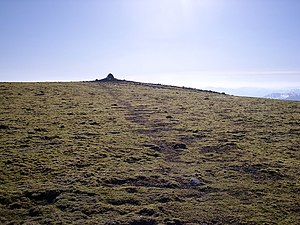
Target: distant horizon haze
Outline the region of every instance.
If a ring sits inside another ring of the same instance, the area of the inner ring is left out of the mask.
[[[110,73],[111,73],[118,79],[122,80],[165,85],[170,85],[216,91],[235,95],[257,97],[262,97],[269,94],[277,92],[284,92],[296,89],[300,89],[300,84],[299,79],[300,71],[265,71],[261,72],[253,71],[249,72],[241,71],[213,71],[170,73],[158,74],[136,75],[116,74],[112,71],[105,74],[100,74],[85,76],[87,75],[81,76],[84,78],[88,77],[88,79],[70,79],[66,80],[62,79],[36,80],[6,81],[9,82],[64,82],[91,81],[104,78]],[[182,79],[183,76],[186,79]]]
[[[105,78],[111,72],[117,79],[148,83],[158,83],[166,85],[187,86],[197,88],[204,87],[227,88],[232,88],[236,89],[241,88],[254,88],[277,89],[296,88],[300,88],[300,71],[260,71],[262,72],[254,71],[211,71],[166,73],[148,74],[116,74],[112,71],[105,74],[84,75],[72,77],[72,75],[65,76],[65,79],[56,79],[56,78],[44,80],[42,75],[40,79],[33,80],[24,78],[19,80],[9,79],[0,81],[1,82],[57,82],[88,81]]]

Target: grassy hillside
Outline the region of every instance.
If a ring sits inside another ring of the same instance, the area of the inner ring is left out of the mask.
[[[171,87],[144,85],[132,83],[0,83],[0,224],[115,224],[146,225],[165,224],[170,225],[193,224],[300,224],[300,102],[237,97],[220,94]]]

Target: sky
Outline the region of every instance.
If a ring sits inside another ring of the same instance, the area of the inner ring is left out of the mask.
[[[294,0],[0,0],[0,81],[70,81],[91,80],[104,78],[108,73],[113,73],[117,78],[136,81],[167,84],[199,88],[212,87],[237,88],[245,87],[268,88],[300,88],[300,0]]]

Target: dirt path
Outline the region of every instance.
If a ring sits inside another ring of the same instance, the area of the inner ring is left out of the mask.
[[[134,99],[131,95],[129,99],[126,99],[126,95],[124,98],[124,93],[116,88],[112,88],[111,85],[103,85],[102,88],[104,88],[114,101],[117,102],[118,107],[125,109],[125,117],[130,123],[134,123],[143,126],[143,129],[138,130],[137,132],[142,133],[149,137],[154,141],[151,143],[144,143],[144,146],[154,150],[158,151],[163,154],[166,161],[176,163],[180,162],[180,149],[186,149],[185,144],[175,142],[171,143],[164,140],[164,134],[161,133],[170,131],[175,129],[173,127],[176,123],[169,123],[164,120],[165,118],[162,117],[153,121],[149,119],[151,115],[156,114],[161,114],[161,111],[157,108],[152,108],[154,107],[149,105],[143,104],[133,105]]]

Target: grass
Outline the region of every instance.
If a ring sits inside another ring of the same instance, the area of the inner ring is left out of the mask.
[[[122,82],[114,83],[81,82],[76,83],[0,83],[0,224],[107,224],[149,225],[160,224],[175,225],[188,224],[298,224],[300,220],[300,156],[299,152],[300,138],[300,102],[228,96],[223,94],[173,87]],[[191,186],[189,182],[190,178],[197,178],[201,181],[201,186]]]

